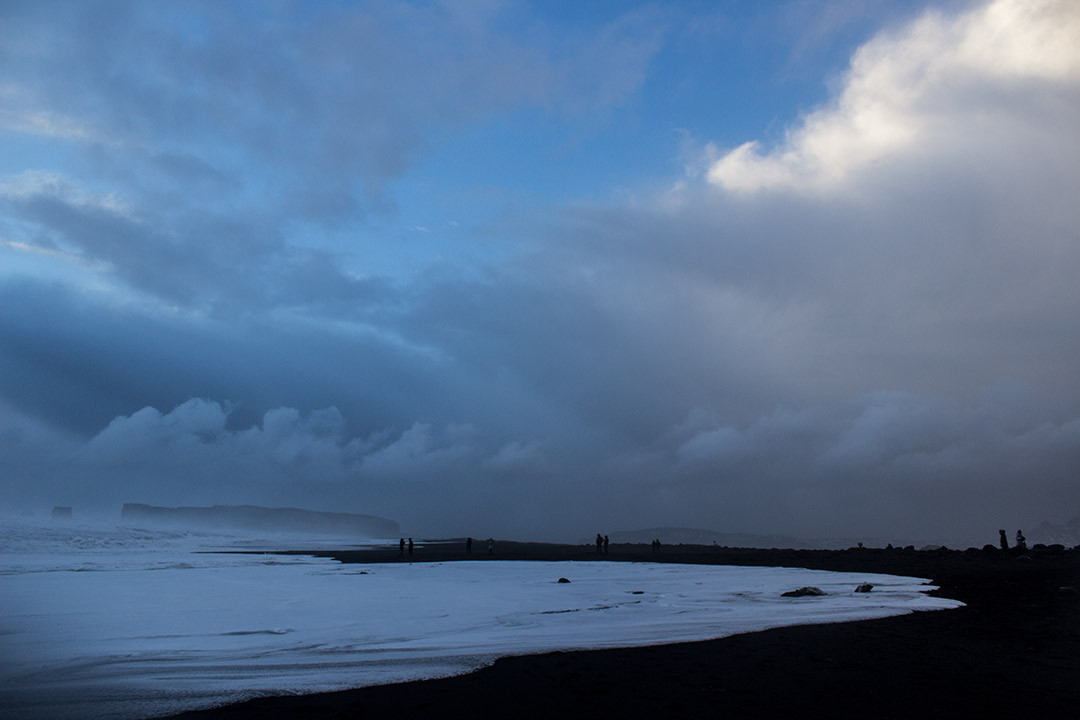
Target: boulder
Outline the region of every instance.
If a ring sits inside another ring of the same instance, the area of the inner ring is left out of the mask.
[[[819,596],[823,596],[827,594],[819,588],[811,586],[806,586],[798,589],[782,593],[782,597],[796,597]]]
[[[872,584],[864,582],[856,587],[855,592],[862,593],[867,593],[871,592],[874,586]]]
[[[564,577],[560,577],[557,582],[558,583],[563,584],[567,584],[571,582],[570,580]]]

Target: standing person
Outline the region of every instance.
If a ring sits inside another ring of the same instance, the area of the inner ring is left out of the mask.
[[[489,555],[493,554],[494,543],[494,539],[489,537],[488,541],[488,545]]]
[[[596,553],[599,554],[602,552],[603,537],[598,533],[596,536],[595,544],[596,548]]]
[[[399,542],[399,556],[404,556],[405,544],[405,539],[401,538]]]
[[[410,537],[408,540],[408,552],[409,556],[413,556],[414,546],[413,539]]]
[[[467,554],[471,554],[472,550],[472,544],[473,542],[471,537],[468,537],[466,541],[466,552]]]
[[[603,537],[603,551],[605,555],[609,553],[609,539],[606,533]]]

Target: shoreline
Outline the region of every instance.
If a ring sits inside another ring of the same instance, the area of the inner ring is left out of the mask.
[[[466,556],[463,543],[418,544],[412,556],[399,557],[397,548],[286,553],[331,557],[343,562],[443,562],[459,560],[588,560],[789,567],[925,577],[939,588],[929,594],[963,601],[967,607],[941,612],[923,612],[874,620],[786,627],[706,641],[619,649],[574,651],[505,657],[473,673],[445,678],[300,696],[269,697],[173,716],[188,720],[376,716],[442,717],[459,713],[502,714],[517,717],[696,717],[718,712],[735,717],[909,717],[913,714],[1007,717],[1036,712],[1045,717],[1074,717],[1080,698],[1080,551],[1033,550],[1021,557],[988,550],[779,550],[682,545],[666,546],[657,554],[646,545],[611,545],[609,555],[597,554],[592,546],[500,541],[489,556],[485,543],[475,542],[478,551]]]

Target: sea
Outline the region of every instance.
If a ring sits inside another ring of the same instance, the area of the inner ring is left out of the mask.
[[[611,562],[466,561],[433,563],[343,564],[333,560],[273,551],[396,545],[396,540],[173,530],[7,517],[0,522],[0,717],[25,719],[84,718],[132,720],[227,704],[260,696],[311,693],[461,674],[489,664],[499,657],[562,650],[638,646],[708,639],[787,625],[837,622],[960,607],[960,602],[926,595],[932,586],[920,578],[798,569]],[[784,598],[783,591],[813,585],[827,593],[819,597]],[[875,586],[870,593],[854,592],[865,581]]]

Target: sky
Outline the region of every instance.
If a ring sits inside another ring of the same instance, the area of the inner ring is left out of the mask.
[[[170,506],[243,503],[374,514],[397,520],[408,534],[574,540],[607,531],[666,526],[821,537],[959,538],[996,543],[997,531],[1080,516],[1080,45],[1080,5],[1069,0],[696,2],[25,2],[0,0],[0,502],[5,510],[117,512],[124,501]]]

